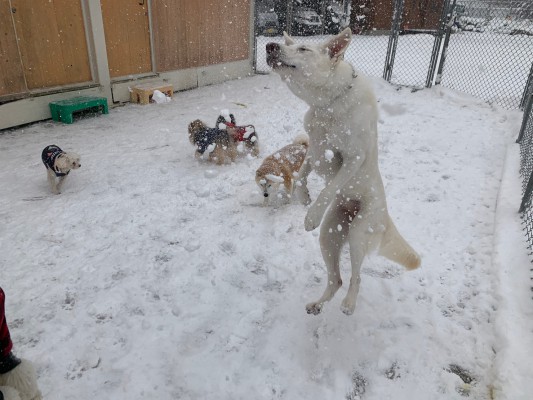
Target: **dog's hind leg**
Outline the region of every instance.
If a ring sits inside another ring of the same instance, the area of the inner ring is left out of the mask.
[[[252,156],[257,157],[259,156],[260,148],[259,150],[259,145],[257,141],[257,137],[255,137],[256,139],[256,141],[251,143],[249,146],[251,148],[251,152]]]
[[[316,315],[321,312],[323,304],[331,299],[342,285],[339,266],[341,250],[349,233],[350,222],[359,210],[359,201],[354,201],[344,202],[338,196],[327,212],[321,226],[320,239],[320,243],[322,255],[327,268],[328,279],[326,288],[322,296],[318,301],[307,304],[306,307],[307,313]]]
[[[418,268],[420,265],[421,261],[419,256],[398,232],[391,218],[388,217],[386,230],[383,234],[379,250],[379,254],[391,260],[404,266],[406,269],[411,270]]]
[[[307,205],[311,203],[311,199],[309,193],[307,185],[307,178],[311,171],[312,171],[312,167],[310,163],[309,159],[306,159],[300,169],[298,179],[297,177],[295,192],[298,196],[303,204]]]
[[[61,191],[62,186],[67,176],[68,175],[60,176],[57,184],[57,193],[58,195]]]
[[[56,176],[54,172],[51,169],[47,168],[47,178],[51,189],[54,194],[59,194],[58,188],[57,187]]]
[[[367,232],[364,226],[363,220],[354,220],[361,210],[362,204],[360,200],[350,200],[341,204],[340,211],[344,217],[343,222],[346,226],[350,251],[350,259],[352,270],[348,291],[341,304],[341,311],[347,315],[353,314],[360,285],[360,271],[363,260],[368,250],[369,245]]]
[[[359,221],[351,225],[349,235],[350,259],[352,271],[349,288],[347,293],[341,304],[341,311],[347,315],[353,314],[355,308],[361,280],[360,275],[361,266],[368,249],[368,234],[363,227],[363,225]]]
[[[287,197],[287,202],[290,202],[292,198],[293,192],[293,177],[289,174],[291,173],[289,169],[285,169],[283,172],[284,186]]]

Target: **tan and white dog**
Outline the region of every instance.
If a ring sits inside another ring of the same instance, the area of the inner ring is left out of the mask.
[[[309,138],[307,134],[297,135],[292,144],[285,146],[263,160],[262,164],[256,171],[256,182],[263,192],[264,200],[264,205],[268,204],[270,195],[276,192],[281,184],[284,184],[285,191],[289,198],[292,196],[295,181],[306,156],[309,143]]]
[[[47,170],[47,175],[50,186],[53,193],[59,194],[64,181],[72,169],[76,169],[81,167],[80,161],[80,157],[78,154],[69,152],[69,153],[63,151],[62,149],[55,145],[49,145],[43,149],[41,158]]]
[[[321,312],[323,304],[333,297],[342,284],[339,267],[341,249],[345,241],[349,243],[352,272],[348,292],[341,305],[342,311],[348,315],[354,313],[360,282],[360,269],[364,258],[372,249],[379,249],[379,253],[411,270],[420,266],[420,257],[398,232],[388,213],[384,188],[378,164],[377,124],[378,113],[376,100],[369,80],[344,60],[344,54],[351,40],[351,32],[349,27],[323,44],[298,44],[285,33],[285,44],[270,43],[266,45],[268,63],[282,78],[294,94],[306,102],[310,107],[304,118],[304,127],[310,138],[308,157],[300,173],[304,179],[312,169],[325,178],[325,186],[309,209],[305,218],[305,229],[311,231],[321,225],[320,238],[321,251],[328,270],[327,286],[322,296],[316,301],[306,304],[307,313],[316,314]],[[302,184],[303,195],[308,189]]]

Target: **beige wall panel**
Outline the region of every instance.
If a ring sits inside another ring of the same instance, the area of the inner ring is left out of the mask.
[[[152,7],[155,58],[157,71],[168,71],[249,59],[250,0],[241,0],[237,2],[233,0],[153,0]]]
[[[8,0],[0,0],[0,96],[16,94],[25,92],[26,88],[22,66],[17,46],[15,33],[11,13],[11,7]]]
[[[152,72],[150,34],[147,0],[101,0],[102,14],[104,25],[108,60],[110,76],[113,78]]]
[[[74,0],[10,0],[14,11],[13,16],[27,84],[29,89],[35,89],[91,81],[92,77],[89,62],[81,2]]]

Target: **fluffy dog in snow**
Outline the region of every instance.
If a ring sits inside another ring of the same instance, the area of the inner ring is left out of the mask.
[[[53,193],[59,194],[64,181],[72,169],[76,169],[81,167],[80,160],[80,156],[75,153],[70,152],[68,153],[63,151],[62,149],[55,145],[49,145],[43,149],[41,159],[47,170],[47,175],[50,186]]]
[[[188,129],[190,143],[196,146],[196,150],[195,155],[197,158],[202,157],[206,152],[208,155],[208,161],[215,162],[219,165],[223,164],[229,161],[234,162],[237,156],[237,145],[234,139],[226,130],[217,128],[208,128],[201,120],[197,119],[189,124]]]
[[[36,373],[30,361],[24,359],[20,359],[13,355],[12,348],[13,347],[5,316],[5,296],[4,292],[0,287],[0,399],[7,400],[40,400],[42,397],[37,385]]]
[[[268,204],[270,194],[275,193],[282,182],[288,197],[292,196],[295,179],[305,159],[309,142],[309,137],[304,134],[298,136],[294,139],[293,143],[283,147],[271,155],[265,158],[261,165],[257,170],[255,179],[257,184],[262,190],[264,198],[264,205]]]

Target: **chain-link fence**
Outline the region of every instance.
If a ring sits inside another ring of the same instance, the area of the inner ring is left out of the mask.
[[[523,104],[524,90],[533,56],[533,2],[521,0],[454,0],[451,5],[452,16],[449,26],[449,43],[445,51],[446,57],[441,85],[468,93],[507,108],[517,108]]]
[[[361,0],[256,0],[256,71],[261,73],[270,71],[265,59],[265,47],[267,42],[283,42],[282,32],[286,31],[297,40],[320,42],[324,40],[326,35],[336,34],[349,25],[354,35],[352,41],[345,54],[345,59],[362,72],[372,76],[383,77],[395,84],[424,87],[432,59],[433,49],[447,0],[424,1],[422,7],[419,0],[393,0],[387,1]]]
[[[284,29],[299,40],[322,42],[326,35],[337,33],[348,25],[354,34],[352,42],[346,52],[345,58],[365,74],[384,78],[391,83],[415,87],[430,87],[435,83],[465,92],[508,108],[523,106],[525,86],[533,56],[533,1],[519,0],[316,0],[256,0],[256,72],[270,72],[266,62],[265,47],[267,42],[281,42]]]
[[[385,57],[387,53],[388,39],[391,29],[393,9],[387,10],[388,18],[382,18],[371,25],[367,22],[376,8],[356,8],[361,10],[361,14],[354,14],[353,1],[313,0],[256,0],[256,19],[256,72],[262,73],[269,72],[270,68],[266,62],[265,46],[269,42],[276,42],[281,43],[283,39],[282,32],[286,31],[298,41],[322,42],[327,35],[336,34],[349,25],[355,35],[350,46],[345,55],[346,59],[364,73],[374,76],[382,76]]]
[[[284,29],[298,40],[322,42],[326,35],[337,33],[348,25],[354,34],[352,41],[345,54],[345,59],[366,74],[383,78],[392,83],[414,87],[428,87],[438,84],[468,93],[504,107],[524,109],[524,117],[519,137],[521,160],[520,172],[523,180],[523,197],[520,209],[530,250],[533,257],[533,1],[528,0],[298,0],[256,0],[256,70],[263,73],[270,70],[266,63],[265,47],[267,42],[281,42]]]
[[[518,140],[520,147],[520,172],[522,179],[522,188],[523,196],[519,211],[521,214],[530,252],[530,256],[533,256],[533,163],[533,65],[532,65],[528,83],[524,100],[524,115]]]

